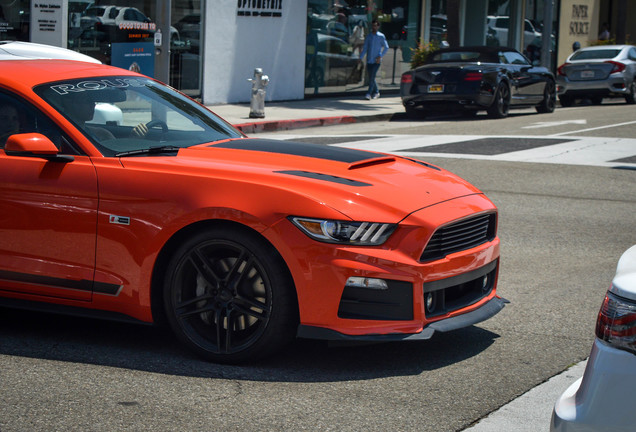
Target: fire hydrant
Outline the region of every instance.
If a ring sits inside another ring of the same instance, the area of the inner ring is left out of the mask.
[[[265,118],[264,108],[265,98],[266,93],[265,88],[269,82],[269,77],[263,74],[262,68],[255,68],[254,73],[254,78],[247,80],[252,83],[252,87],[249,118]]]

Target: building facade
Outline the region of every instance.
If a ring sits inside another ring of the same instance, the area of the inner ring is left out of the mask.
[[[266,100],[292,100],[323,95],[362,94],[366,91],[365,62],[359,63],[363,40],[369,34],[371,20],[378,20],[389,46],[378,75],[381,91],[398,89],[402,72],[409,70],[412,51],[419,43],[434,46],[486,45],[515,47],[534,62],[546,65],[555,70],[571,52],[574,41],[583,46],[607,42],[629,43],[630,34],[636,35],[636,6],[626,0],[94,0],[47,0],[46,4],[28,0],[0,0],[0,40],[22,40],[66,47],[93,56],[108,64],[135,70],[169,83],[174,87],[209,104],[248,102],[251,94],[251,79],[255,68],[261,68],[269,78]]]

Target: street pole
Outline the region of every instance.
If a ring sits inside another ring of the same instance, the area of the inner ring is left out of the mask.
[[[157,31],[161,31],[161,41],[160,45],[155,47],[155,78],[169,85],[170,73],[170,35],[171,13],[171,0],[156,0],[156,6],[157,14],[156,19]]]
[[[541,65],[551,70],[552,70],[552,66],[551,62],[552,56],[552,34],[553,12],[553,8],[554,0],[544,0],[543,26],[542,33],[541,59]]]

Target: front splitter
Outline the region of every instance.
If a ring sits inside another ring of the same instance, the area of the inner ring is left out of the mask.
[[[397,333],[387,334],[348,335],[327,328],[304,325],[300,325],[297,332],[297,337],[302,338],[338,341],[365,341],[384,342],[408,340],[423,340],[430,339],[435,332],[446,332],[466,327],[486,320],[500,312],[509,301],[500,297],[495,297],[476,310],[457,316],[434,322],[424,328],[421,332],[412,334]]]

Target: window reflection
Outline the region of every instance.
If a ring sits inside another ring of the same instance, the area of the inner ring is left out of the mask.
[[[154,37],[157,30],[157,23],[151,18],[157,14],[157,6],[155,1],[146,0],[134,2],[112,1],[107,2],[80,0],[71,0],[69,4],[69,18],[68,47],[98,59],[104,63],[139,71],[150,76],[154,76]],[[200,70],[201,66],[200,48],[201,44],[201,2],[189,0],[173,0],[171,12],[170,41],[170,85],[175,87],[194,97],[200,96],[201,92]]]
[[[305,94],[356,91],[365,90],[368,85],[365,70],[365,62],[358,63],[365,38],[369,33],[371,20],[377,19],[381,25],[379,31],[385,35],[390,48],[384,57],[376,79],[380,88],[397,87],[402,72],[408,70],[411,56],[411,47],[415,47],[419,32],[418,25],[422,0],[377,0],[373,1],[337,0],[308,0],[305,87]]]

